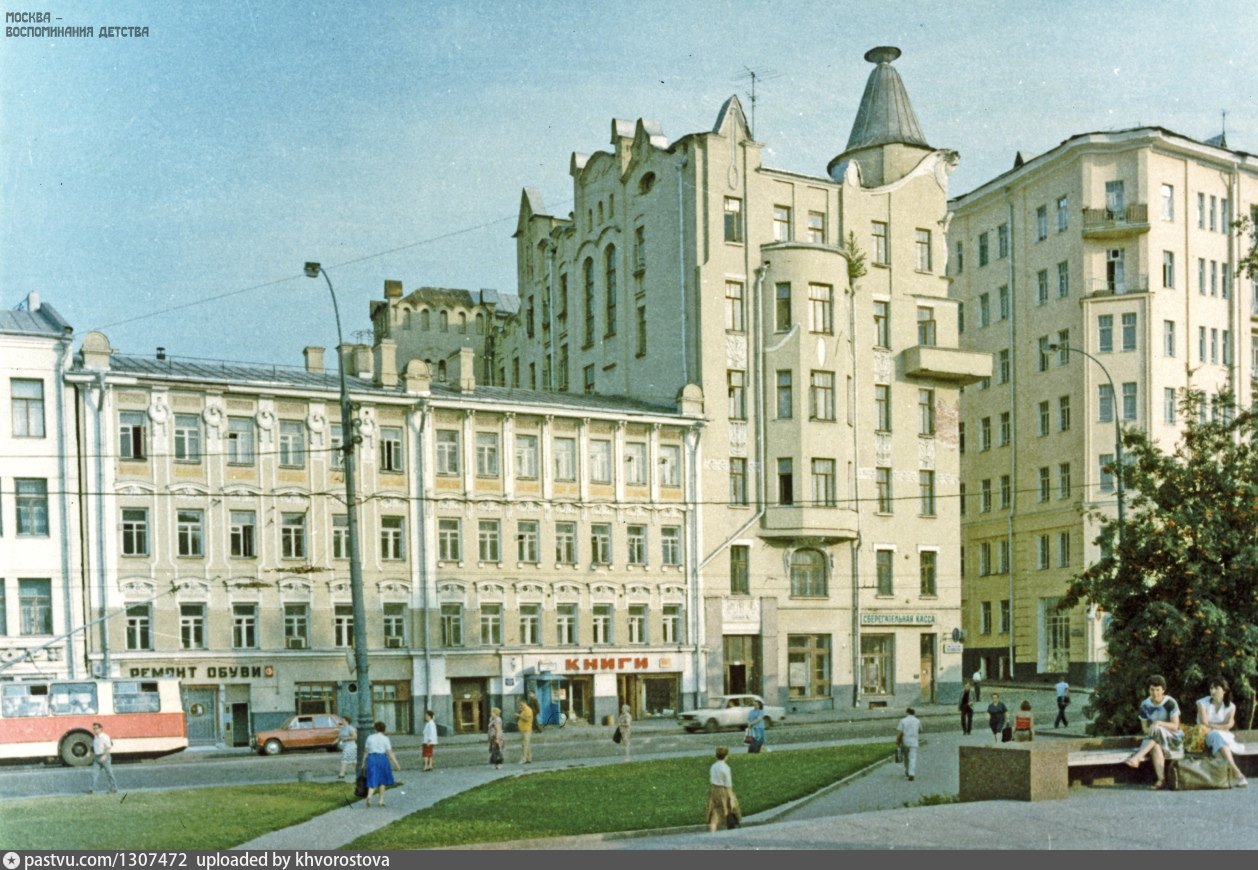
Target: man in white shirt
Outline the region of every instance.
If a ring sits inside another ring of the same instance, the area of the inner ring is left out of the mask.
[[[1064,674],[1055,686],[1058,712],[1054,723],[1054,727],[1068,726],[1068,722],[1066,716],[1066,709],[1070,702],[1069,693],[1069,684]]]
[[[116,793],[118,789],[112,769],[112,740],[104,730],[102,724],[98,722],[92,725],[94,736],[92,746],[94,755],[92,766],[91,786],[89,793],[95,793],[99,775],[103,770],[106,775],[109,785],[109,793]]]
[[[917,759],[921,729],[921,721],[916,717],[914,708],[908,707],[906,716],[900,720],[897,726],[897,744],[902,746],[906,777],[910,781],[915,780]]]
[[[971,681],[974,688],[974,695],[972,700],[977,703],[981,698],[981,686],[982,674],[980,669],[976,669],[972,676]]]

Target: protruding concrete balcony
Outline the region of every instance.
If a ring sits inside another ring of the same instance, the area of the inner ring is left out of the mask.
[[[855,539],[857,535],[857,512],[851,508],[804,505],[775,505],[766,508],[761,524],[761,536],[768,537],[816,539],[820,542],[832,542]]]
[[[1120,209],[1097,208],[1083,208],[1082,231],[1084,237],[1091,239],[1105,239],[1120,238],[1146,232],[1150,229],[1147,204],[1140,203],[1128,205]]]
[[[903,351],[902,356],[906,375],[963,386],[991,377],[993,368],[992,357],[989,353],[964,351],[956,348],[916,345]]]

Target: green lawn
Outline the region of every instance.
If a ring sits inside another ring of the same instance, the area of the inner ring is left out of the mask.
[[[353,790],[344,783],[289,783],[250,786],[35,798],[4,801],[0,809],[0,848],[40,850],[54,849],[203,850],[227,849],[274,830],[300,823],[353,801]]]
[[[498,780],[448,799],[358,839],[345,848],[378,850],[427,848],[522,839],[685,826],[703,824],[708,788],[707,771],[714,758],[709,755],[547,772]],[[867,744],[751,755],[741,752],[730,757],[735,789],[745,816],[757,813],[807,795],[890,755],[891,744]]]

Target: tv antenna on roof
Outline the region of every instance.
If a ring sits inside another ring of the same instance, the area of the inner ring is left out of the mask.
[[[753,138],[755,134],[755,117],[757,97],[756,92],[757,81],[767,81],[781,77],[784,74],[776,70],[767,68],[761,69],[753,69],[744,65],[744,72],[737,75],[736,79],[750,79],[751,86],[748,95],[751,108],[750,128]]]

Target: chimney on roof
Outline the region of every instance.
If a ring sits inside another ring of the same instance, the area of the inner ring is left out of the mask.
[[[353,363],[353,373],[361,379],[367,380],[372,378],[372,350],[370,346],[361,344],[352,345]]]
[[[452,364],[447,382],[456,389],[462,392],[473,392],[476,386],[475,373],[475,351],[470,347],[462,347],[448,358]]]
[[[322,374],[324,371],[324,360],[325,348],[318,346],[307,346],[303,351],[305,362],[305,368],[308,373],[317,374]]]
[[[156,358],[158,361],[162,361],[166,360],[166,349],[163,345],[156,348]]]
[[[386,339],[380,339],[374,347],[374,369],[375,373],[374,382],[376,386],[393,387],[398,384],[398,375],[396,359],[396,342]]]
[[[26,309],[32,313],[37,312],[41,306],[41,301],[39,293],[35,291],[28,292]]]
[[[80,351],[82,362],[85,368],[103,370],[108,370],[110,366],[110,359],[112,352],[109,340],[103,333],[94,331],[85,336]]]
[[[386,299],[400,299],[403,295],[403,283],[399,280],[392,280],[386,279],[384,283],[385,295]]]
[[[405,391],[409,394],[427,394],[431,392],[432,373],[431,368],[425,361],[418,359],[412,359],[406,365],[403,377]]]

